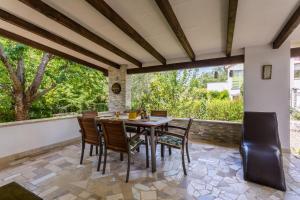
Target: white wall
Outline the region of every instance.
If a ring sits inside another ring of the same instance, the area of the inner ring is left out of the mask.
[[[231,88],[229,86],[228,82],[214,82],[212,83],[207,83],[207,90],[210,91],[217,91],[230,90]]]
[[[46,120],[35,120],[34,124],[29,121],[17,125],[13,125],[13,123],[8,123],[11,125],[0,125],[0,158],[18,153],[20,153],[53,144],[66,141],[80,136],[79,127],[76,116],[71,118],[54,119]]]
[[[264,46],[246,47],[245,52],[244,78],[245,102],[245,111],[255,111],[276,112],[279,126],[279,133],[281,144],[283,149],[290,149],[289,118],[289,87],[290,81],[289,77],[290,69],[290,47],[289,43],[285,43],[280,49],[273,50],[269,45]],[[262,72],[262,65],[272,64],[272,80],[262,80],[261,76]]]

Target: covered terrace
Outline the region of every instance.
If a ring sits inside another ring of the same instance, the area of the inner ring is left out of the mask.
[[[244,180],[242,159],[238,147],[242,137],[242,123],[194,120],[190,133],[190,151],[191,163],[186,163],[187,177],[183,174],[180,151],[174,150],[171,155],[160,156],[159,146],[150,153],[156,160],[156,170],[145,169],[145,146],[135,153],[129,183],[124,182],[127,166],[127,162],[120,162],[118,154],[109,151],[105,175],[97,171],[97,156],[84,155],[83,165],[79,163],[80,159],[81,139],[77,116],[68,116],[45,119],[12,122],[0,124],[0,185],[2,186],[14,181],[43,199],[73,200],[78,199],[142,199],[274,199],[300,199],[300,159],[290,153],[289,106],[290,58],[300,56],[300,0],[128,0],[0,0],[0,35],[16,41],[101,71],[108,78],[109,88],[109,112],[122,112],[131,108],[131,78],[132,74],[217,66],[244,63],[244,109],[248,112],[276,112],[286,186],[285,192]],[[262,79],[262,69],[264,65],[272,65],[271,79]],[[187,124],[187,119],[173,119],[170,124],[183,126]],[[111,89],[114,83],[119,83],[121,89],[118,94]]]

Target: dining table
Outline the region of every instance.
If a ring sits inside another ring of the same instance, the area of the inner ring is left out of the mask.
[[[99,121],[102,119],[122,120],[123,120],[125,124],[125,125],[137,127],[141,127],[146,128],[150,130],[150,139],[151,159],[151,164],[152,172],[156,172],[156,144],[155,129],[172,121],[172,118],[168,117],[157,117],[151,116],[146,119],[140,119],[142,118],[138,117],[135,119],[130,119],[129,120],[128,115],[120,115],[119,117],[111,116],[106,116],[102,115],[104,116],[98,116],[97,119]]]

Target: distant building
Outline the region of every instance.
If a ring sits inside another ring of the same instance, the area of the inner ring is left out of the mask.
[[[237,65],[233,65],[226,67],[227,69],[227,81],[225,82],[216,82],[208,83],[207,86],[207,90],[210,91],[220,91],[227,90],[229,93],[231,99],[233,99],[241,95],[241,89],[243,82],[243,64],[239,64]]]
[[[291,58],[290,76],[290,106],[294,108],[300,108],[300,59],[298,58],[293,58],[292,60]]]

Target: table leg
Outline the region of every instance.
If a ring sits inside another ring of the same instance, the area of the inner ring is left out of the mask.
[[[152,172],[156,172],[156,148],[155,141],[156,143],[155,138],[155,129],[156,128],[152,127],[150,129],[150,138],[151,154],[151,162]]]

